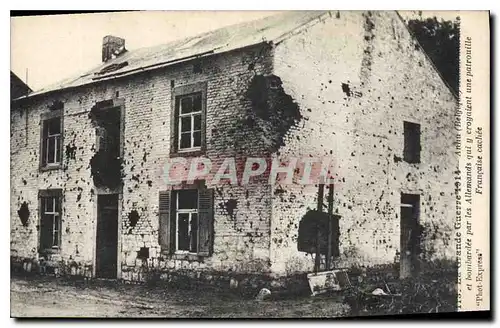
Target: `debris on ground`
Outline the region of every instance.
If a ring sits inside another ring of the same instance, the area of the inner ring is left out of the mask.
[[[457,282],[456,269],[450,265],[423,272],[411,278],[401,279],[395,274],[388,274],[382,271],[378,274],[376,272],[364,273],[364,277],[357,282],[362,281],[344,292],[344,301],[351,309],[349,316],[387,315],[448,312],[453,312],[457,310],[457,292],[455,287]]]
[[[266,299],[271,295],[271,291],[270,290],[266,288],[262,288],[259,292],[256,297],[256,300],[261,301]]]
[[[347,274],[347,270],[343,269],[338,269],[336,270],[326,271],[314,273],[307,274],[309,284],[311,291],[311,296],[333,291],[341,291],[347,288],[351,288],[351,283]]]
[[[234,279],[236,278],[231,278],[230,281],[230,289],[234,289],[238,288],[239,283],[238,280]]]

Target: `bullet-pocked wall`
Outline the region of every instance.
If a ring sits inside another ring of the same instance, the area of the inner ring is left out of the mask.
[[[264,44],[129,76],[36,97],[32,100],[16,103],[11,111],[11,253],[13,258],[38,260],[38,233],[39,227],[38,190],[62,188],[61,239],[60,251],[50,256],[50,261],[62,264],[77,263],[79,274],[91,275],[95,261],[97,196],[92,177],[90,161],[96,151],[96,130],[88,114],[96,102],[111,99],[118,99],[123,102],[123,192],[120,205],[119,265],[122,279],[141,280],[146,279],[140,272],[144,265],[159,271],[184,269],[247,272],[269,272],[269,228],[271,217],[271,197],[269,185],[257,182],[245,187],[224,185],[212,186],[208,181],[208,188],[214,188],[214,220],[213,255],[202,259],[162,256],[158,240],[159,191],[170,189],[164,182],[164,167],[170,155],[172,88],[203,82],[207,85],[206,156],[216,164],[231,156],[259,156],[269,152],[268,139],[253,130],[254,125],[259,125],[258,118],[252,119],[252,102],[247,93],[254,76],[269,75],[272,69],[272,49]],[[40,151],[40,117],[57,100],[64,104],[63,168],[55,170],[39,171]],[[25,201],[29,211],[29,218],[24,225],[18,213]],[[145,247],[149,249],[148,259],[138,259],[138,252]],[[129,215],[133,210],[135,219],[132,225]]]
[[[88,114],[97,102],[115,98],[123,103],[123,194],[120,201],[119,271],[122,279],[143,281],[151,270],[162,272],[185,270],[190,271],[292,274],[312,270],[313,256],[297,251],[298,224],[307,210],[316,208],[317,186],[269,185],[265,175],[247,186],[213,185],[208,181],[207,186],[214,189],[214,222],[213,253],[208,257],[199,258],[162,256],[158,240],[159,222],[159,192],[170,188],[164,184],[164,166],[170,155],[172,89],[201,82],[207,85],[206,155],[216,167],[227,157],[236,156],[240,164],[247,157],[313,157],[333,159],[335,176],[334,211],[340,215],[340,255],[336,262],[337,266],[391,264],[400,246],[400,196],[402,192],[420,194],[420,222],[424,227],[424,245],[429,258],[453,257],[453,208],[454,200],[453,175],[458,161],[453,152],[453,117],[456,101],[397,15],[389,12],[332,12],[319,20],[306,25],[278,44],[251,47],[142,73],[36,97],[31,100],[16,102],[11,114],[11,252],[13,258],[38,260],[38,235],[39,225],[38,190],[62,188],[61,247],[50,259],[54,263],[77,265],[76,274],[92,275],[95,260],[97,200],[89,163],[96,151],[96,130]],[[41,126],[40,118],[56,100],[64,104],[63,169],[39,171]],[[412,165],[403,161],[403,121],[421,124],[421,163]]]
[[[454,151],[455,130],[453,124],[453,116],[457,104],[455,98],[396,13],[390,12],[339,12],[324,17],[321,22],[305,29],[276,46],[274,60],[274,74],[280,77],[286,92],[291,95],[300,109],[301,121],[287,135],[279,153],[285,157],[308,157],[331,158],[334,164],[332,170],[336,177],[334,188],[334,212],[340,215],[340,254],[335,263],[339,267],[355,265],[373,265],[393,263],[400,248],[400,193],[420,194],[420,224],[424,227],[423,244],[427,259],[453,258],[454,191],[453,180],[458,161]],[[312,270],[314,257],[297,250],[298,224],[308,209],[316,209],[318,186],[283,185],[273,187],[273,220],[271,226],[271,255],[272,271],[281,274]],[[421,125],[421,161],[417,164],[406,163],[403,159],[404,137],[404,120]],[[324,209],[326,212],[328,188],[325,188]]]

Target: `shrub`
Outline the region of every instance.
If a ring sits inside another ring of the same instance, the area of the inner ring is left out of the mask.
[[[354,283],[352,288],[345,292],[344,300],[351,308],[350,316],[379,315],[387,315],[421,313],[452,312],[457,311],[457,267],[452,263],[441,262],[427,265],[425,270],[415,277],[399,280],[390,272],[379,271],[365,272],[365,279],[359,279],[360,283]],[[378,296],[370,294],[376,288],[382,288],[386,294],[399,294],[396,296]]]

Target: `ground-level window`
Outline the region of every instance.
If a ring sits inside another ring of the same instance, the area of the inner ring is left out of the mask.
[[[181,190],[174,192],[176,203],[175,216],[176,214],[176,251],[181,252],[186,252],[197,253],[197,241],[198,237],[197,233],[198,229],[198,192],[195,188],[194,190]]]
[[[159,212],[160,220],[159,239],[162,247],[162,251],[169,253],[186,254],[194,254],[202,256],[207,256],[211,254],[213,235],[213,190],[205,188],[193,188],[160,192],[159,199]]]
[[[40,243],[39,247],[40,251],[56,250],[60,248],[61,236],[61,189],[56,189],[54,190],[41,190],[39,195],[40,201]]]

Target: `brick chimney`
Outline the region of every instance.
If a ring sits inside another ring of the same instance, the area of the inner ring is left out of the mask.
[[[125,45],[125,39],[120,38],[115,36],[108,35],[103,38],[102,51],[102,62],[106,62],[112,59],[117,57],[126,52]]]

